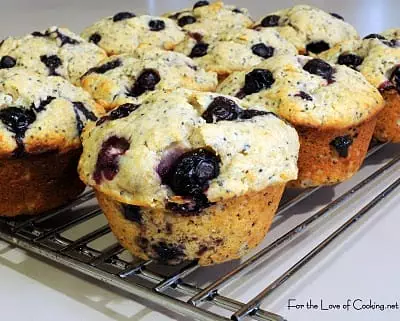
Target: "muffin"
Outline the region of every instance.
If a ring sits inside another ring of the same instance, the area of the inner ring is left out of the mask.
[[[361,74],[346,66],[340,65],[332,65],[322,60],[305,56],[277,56],[267,60],[248,71],[233,73],[217,88],[217,92],[238,97],[252,106],[259,106],[265,110],[273,112],[289,122],[297,129],[300,138],[299,169],[298,179],[290,184],[294,187],[306,187],[338,183],[352,176],[359,168],[366,154],[375,126],[377,113],[383,108],[383,100],[378,90],[371,85]]]
[[[346,65],[362,73],[367,80],[380,91],[385,101],[385,107],[378,117],[374,136],[381,141],[385,141],[400,142],[400,98],[399,94],[400,86],[400,41],[396,38],[388,38],[399,34],[393,29],[384,33],[387,37],[377,34],[371,34],[367,36],[362,40],[347,41],[337,45],[333,48],[321,54],[321,58],[331,62]]]
[[[84,190],[84,184],[80,181],[76,170],[81,150],[80,133],[88,120],[96,120],[98,115],[102,113],[102,108],[97,106],[87,93],[60,77],[39,75],[22,68],[0,69],[0,216],[15,216],[23,214],[33,215],[59,206],[74,198]]]
[[[287,9],[280,10],[265,16],[255,23],[254,28],[272,28],[277,30],[282,36],[295,45],[300,54],[318,54],[345,40],[358,39],[358,34],[354,27],[344,21],[343,17],[335,13],[328,13],[320,9],[306,5],[297,5]]]
[[[264,238],[276,210],[286,182],[297,178],[298,137],[296,131],[272,113],[246,108],[232,97],[181,89],[173,91],[156,91],[147,95],[140,105],[126,104],[120,106],[94,124],[88,125],[83,134],[83,152],[79,165],[80,178],[95,189],[101,207],[110,223],[111,228],[123,246],[135,255],[143,259],[153,259],[166,264],[177,264],[186,260],[198,260],[200,265],[215,264],[241,257]]]
[[[19,67],[44,75],[55,76],[60,76],[77,85],[81,76],[88,70],[107,57],[106,53],[100,48],[93,44],[87,42],[67,29],[55,27],[50,28],[41,32],[36,31],[29,35],[19,38],[10,37],[5,39],[0,45],[0,69],[7,69]]]
[[[136,103],[145,94],[154,90],[165,89],[185,88],[203,91],[215,91],[216,87],[218,83],[216,74],[212,72],[207,72],[200,68],[196,62],[182,54],[174,52],[162,50],[157,48],[150,48],[144,47],[136,50],[134,54],[130,55],[119,55],[111,57],[100,65],[90,70],[82,79],[82,87],[91,94],[94,99],[108,110],[124,103]]]
[[[113,55],[127,53],[132,53],[141,45],[146,44],[153,47],[171,50],[184,38],[184,33],[178,25],[171,19],[146,15],[138,16],[130,12],[120,12],[111,17],[107,17],[98,21],[84,30],[81,35],[85,39],[101,47],[106,51],[108,55]]]
[[[273,56],[281,54],[291,54],[295,55],[297,52],[296,48],[289,42],[280,36],[276,30],[264,28],[259,30],[247,29],[242,29],[236,32],[231,30],[221,34],[221,35],[212,39],[202,38],[200,39],[192,34],[188,34],[183,42],[177,45],[175,50],[181,52],[190,57],[203,68],[209,71],[214,71],[218,73],[219,79],[225,79],[231,72],[245,70],[252,67]]]

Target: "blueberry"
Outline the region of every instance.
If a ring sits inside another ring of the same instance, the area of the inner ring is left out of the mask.
[[[72,45],[79,44],[79,41],[68,36],[64,34],[63,34],[57,30],[56,31],[57,37],[61,42],[60,48],[66,44],[70,44]]]
[[[329,44],[324,41],[316,41],[318,42],[314,42],[307,44],[306,48],[307,52],[311,52],[315,54],[318,54],[329,49],[330,48]]]
[[[257,116],[260,116],[272,114],[275,115],[271,112],[262,111],[258,110],[250,109],[246,109],[242,111],[240,115],[240,119],[250,119]]]
[[[197,32],[188,32],[188,35],[193,39],[197,41],[195,42],[201,42],[203,38],[203,35]]]
[[[8,107],[0,110],[0,121],[11,131],[16,134],[24,134],[30,124],[31,124],[36,120],[36,116],[34,112],[30,109],[26,109],[17,107]]]
[[[363,39],[374,39],[385,40],[387,39],[383,36],[379,34],[377,34],[371,33],[373,34],[370,34],[364,37]]]
[[[102,65],[94,67],[88,70],[85,75],[92,73],[103,74],[122,65],[122,63],[120,59],[116,59],[111,61],[110,61]]]
[[[325,79],[329,81],[331,80],[334,69],[326,62],[320,59],[316,58],[316,59],[309,60],[303,67],[304,70],[312,74],[314,74],[320,76]]]
[[[161,263],[178,264],[183,260],[185,256],[184,252],[183,247],[182,245],[177,245],[169,243],[163,242],[159,242],[158,244],[154,244],[151,246],[153,251],[154,251],[153,258],[160,261]]]
[[[188,15],[187,15],[185,16],[184,16],[180,18],[179,17],[178,24],[181,28],[182,27],[188,24],[192,24],[196,22],[196,18],[192,16]]]
[[[120,157],[126,153],[130,146],[130,143],[124,138],[115,136],[111,136],[103,143],[98,156],[94,173],[93,178],[97,184],[100,184],[103,178],[107,180],[112,180],[117,174],[119,170],[119,161]]]
[[[32,104],[31,108],[37,112],[37,113],[42,111],[45,110],[46,106],[52,102],[52,101],[57,98],[50,96],[49,95],[46,99],[41,101],[39,105],[40,106],[34,106],[36,105]]]
[[[205,56],[207,53],[207,52],[209,45],[205,43],[197,43],[192,49],[190,54],[189,57],[193,58]]]
[[[304,100],[310,101],[314,100],[313,99],[310,95],[303,91],[299,91],[301,92],[295,94],[294,96],[297,97],[299,97]]]
[[[139,107],[140,107],[140,105],[130,104],[132,103],[128,103],[121,105],[112,111],[109,115],[104,116],[97,121],[96,126],[100,125],[106,121],[110,121],[127,117],[128,116]]]
[[[348,150],[351,145],[352,145],[353,141],[352,137],[349,135],[344,135],[346,136],[341,136],[337,137],[333,140],[330,143],[331,146],[335,148],[338,153],[340,157],[346,158],[348,155]]]
[[[195,3],[193,7],[193,9],[200,7],[209,5],[209,2],[207,1],[199,1]]]
[[[360,56],[353,54],[344,54],[346,53],[342,54],[338,57],[338,64],[343,65],[345,65],[354,69],[358,66],[363,62],[363,58],[360,57]]]
[[[56,71],[57,68],[62,65],[62,62],[60,58],[56,55],[51,55],[49,56],[45,55],[41,55],[40,58],[41,62],[44,63],[49,70],[49,75],[58,75],[58,73]]]
[[[96,115],[87,109],[83,103],[81,102],[73,102],[73,109],[74,109],[77,126],[77,130],[79,134],[81,134],[84,127],[84,125],[81,114],[85,119],[85,121],[88,120],[96,121],[97,119]]]
[[[279,25],[280,16],[276,15],[269,15],[262,19],[261,24],[261,26],[266,27],[274,27]]]
[[[336,13],[330,13],[330,15],[336,18],[344,21],[344,18],[340,15]]]
[[[205,119],[207,123],[211,123],[216,122],[223,120],[234,120],[238,118],[242,110],[233,100],[223,97],[216,97],[209,105],[206,111],[201,115]]]
[[[93,33],[89,38],[89,42],[91,42],[95,44],[98,44],[100,42],[102,38],[100,34],[98,33]]]
[[[165,22],[162,20],[151,20],[148,24],[149,27],[151,31],[160,31],[164,29],[165,29]]]
[[[120,12],[116,14],[112,18],[114,22],[120,21],[135,17],[136,15],[134,13],[128,12]]]
[[[0,69],[6,69],[14,67],[16,64],[16,59],[10,56],[3,56],[0,60]]]
[[[270,46],[266,46],[266,45],[262,43],[258,43],[258,44],[253,45],[251,49],[252,49],[252,52],[256,55],[266,59],[272,57],[274,54],[274,48]]]
[[[138,77],[132,89],[130,90],[129,95],[135,97],[137,97],[147,91],[151,91],[155,90],[155,86],[159,83],[161,79],[159,73],[154,69],[144,69],[140,75]]]
[[[196,195],[185,198],[185,202],[181,203],[168,202],[166,205],[166,209],[179,214],[183,216],[192,216],[200,213],[206,208],[210,207],[214,203],[210,203],[207,198],[204,194],[196,194]]]
[[[37,37],[47,37],[48,35],[47,31],[46,33],[38,32],[40,31],[35,31],[31,33],[32,36]]]
[[[395,85],[396,89],[400,91],[400,66],[397,66],[393,72],[392,73],[391,78],[391,82]]]
[[[243,13],[239,8],[234,8],[232,11],[232,12],[240,14],[244,14]]]
[[[142,216],[140,207],[138,206],[127,204],[122,204],[124,218],[128,220],[139,224],[142,224]]]
[[[259,92],[261,90],[270,88],[275,81],[275,80],[272,73],[268,70],[264,69],[255,69],[249,73],[246,74],[245,79],[245,84],[243,88],[244,94],[248,95]]]
[[[212,152],[208,150],[200,148],[182,154],[170,168],[162,183],[168,185],[176,195],[188,196],[202,194],[208,187],[210,179],[213,179],[219,175],[219,167],[220,159]]]

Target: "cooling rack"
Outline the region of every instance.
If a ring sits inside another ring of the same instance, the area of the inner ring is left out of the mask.
[[[395,191],[400,184],[400,178],[395,179],[339,226],[324,239],[279,276],[248,300],[242,302],[221,293],[225,287],[256,266],[260,269],[267,269],[266,259],[279,252],[290,242],[328,217],[332,211],[352,199],[356,194],[369,189],[381,177],[393,169],[400,159],[399,153],[376,169],[292,228],[278,236],[272,243],[257,249],[254,253],[207,282],[196,282],[193,275],[207,278],[207,273],[194,262],[188,262],[176,267],[160,267],[155,262],[136,259],[127,254],[111,235],[111,232],[95,200],[93,191],[89,190],[68,205],[38,217],[22,217],[15,219],[0,218],[0,239],[8,242],[33,253],[51,260],[118,289],[129,295],[134,295],[193,319],[202,320],[251,320],[284,321],[284,317],[262,308],[261,305],[266,298],[281,287],[305,266],[312,264],[314,258],[351,227],[358,224],[363,216],[372,215],[372,210],[386,197]],[[288,211],[301,202],[307,202],[320,188],[312,188],[286,196],[281,203],[276,218],[280,219]],[[368,151],[368,160],[378,153],[388,144],[376,144]]]

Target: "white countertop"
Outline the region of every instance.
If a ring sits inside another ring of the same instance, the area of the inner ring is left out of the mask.
[[[370,299],[378,304],[400,304],[400,279],[397,274],[400,267],[398,256],[400,199],[397,190],[379,205],[351,236],[346,235],[324,252],[281,291],[264,302],[263,308],[285,316],[289,321],[332,320],[360,321],[400,320],[400,308],[382,311],[378,309],[356,310],[362,304],[368,303]],[[149,321],[156,320],[187,319],[137,298],[129,298],[121,293],[61,267],[50,263],[0,241],[0,320],[15,321],[34,320],[47,321],[109,321],[113,320],[124,321],[132,320]],[[10,35],[19,35],[56,24],[78,31],[100,17],[124,10],[129,10],[139,13],[149,12],[155,14],[192,5],[192,1],[150,1],[121,0],[105,1],[19,0],[3,1],[0,12],[0,38]],[[245,302],[265,287],[267,281],[275,278],[343,222],[347,218],[397,177],[400,165],[389,173],[374,183],[374,189],[361,193],[351,202],[332,214],[332,219],[318,227],[318,232],[310,235],[306,232],[302,242],[290,245],[284,255],[273,260],[267,268],[242,277],[240,281],[229,286],[221,292]],[[344,1],[323,0],[305,1],[230,1],[230,3],[248,7],[255,16],[298,3],[310,3],[332,12],[338,12],[355,25],[362,35],[397,26],[400,1],[393,0],[379,1],[360,0]],[[278,219],[265,243],[269,243],[280,234],[299,223],[307,214],[310,208],[308,204]],[[345,184],[338,188],[324,190],[313,197],[314,209],[320,207],[338,191],[349,186]],[[358,177],[365,176],[367,172],[379,167],[380,161],[369,165]],[[322,310],[321,301],[324,309],[332,305],[340,304],[340,310]],[[400,147],[392,147],[385,155],[400,153]],[[316,308],[307,309],[306,303],[311,299]],[[298,308],[288,308],[289,298],[292,304],[299,304]],[[351,305],[348,311],[342,308],[349,300]]]

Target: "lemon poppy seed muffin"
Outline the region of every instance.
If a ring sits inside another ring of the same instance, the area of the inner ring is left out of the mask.
[[[365,156],[375,125],[377,113],[383,108],[383,100],[377,89],[372,86],[361,74],[346,66],[338,65],[332,65],[320,59],[315,59],[305,56],[277,56],[269,59],[250,70],[231,74],[226,80],[219,85],[217,91],[226,94],[238,97],[252,106],[259,106],[268,111],[272,111],[292,124],[298,131],[300,139],[299,172],[298,180],[291,183],[292,186],[305,187],[338,183],[352,176],[359,168]]]
[[[29,35],[20,38],[8,37],[0,44],[0,69],[7,69],[20,67],[43,75],[60,76],[75,84],[79,84],[80,77],[88,70],[107,57],[106,53],[100,48],[93,44],[89,43],[80,37],[65,28],[52,27],[40,32],[36,31]]]
[[[76,168],[81,151],[80,133],[88,120],[96,120],[103,110],[90,98],[89,94],[60,77],[39,75],[20,68],[0,69],[0,216],[14,216],[24,214],[36,214],[56,207],[70,200],[83,191],[84,185],[79,179]]]
[[[399,33],[394,29],[385,32],[386,37],[378,34],[371,34],[367,36],[362,40],[347,41],[337,45],[328,51],[321,54],[321,58],[331,62],[346,65],[362,73],[367,80],[374,86],[379,89],[383,96],[385,101],[385,109],[378,115],[377,124],[374,135],[379,141],[385,141],[400,142],[400,98],[399,94],[400,86],[400,71],[399,67],[400,63],[400,40],[395,36]]]
[[[79,164],[79,170],[82,180],[95,189],[101,206],[113,231],[122,244],[135,255],[145,259],[154,259],[167,264],[176,264],[186,260],[199,260],[199,265],[209,265],[241,257],[264,238],[276,210],[286,182],[297,177],[298,136],[295,130],[272,113],[243,107],[236,98],[209,93],[196,92],[182,89],[173,91],[156,91],[146,96],[140,105],[124,104],[85,129],[83,136],[84,151]]]
[[[216,74],[212,72],[207,72],[200,67],[196,62],[182,54],[155,48],[142,47],[136,50],[134,54],[113,56],[99,65],[89,71],[82,79],[82,87],[90,93],[95,100],[109,110],[124,103],[136,103],[145,94],[155,90],[164,89],[186,88],[195,90],[206,91],[215,91],[216,87],[218,83]]]
[[[106,51],[108,55],[113,55],[127,53],[132,53],[141,45],[148,45],[156,48],[160,48],[168,50],[172,50],[178,43],[182,41],[184,37],[184,33],[178,25],[171,19],[160,17],[145,15],[137,16],[131,12],[119,12],[113,16],[104,18],[88,27],[82,32],[81,36],[88,41],[98,45]]]
[[[300,54],[318,54],[332,47],[336,44],[345,40],[358,39],[358,34],[354,27],[344,21],[343,17],[335,13],[328,13],[318,8],[307,5],[297,5],[290,8],[277,11],[265,16],[255,23],[254,28],[272,28],[277,30],[282,36],[295,45]]]

